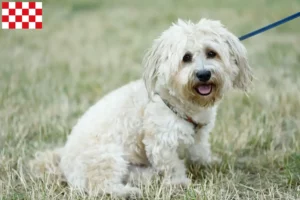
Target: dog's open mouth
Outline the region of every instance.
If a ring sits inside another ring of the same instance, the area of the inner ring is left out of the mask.
[[[199,93],[201,95],[206,96],[210,94],[212,92],[213,86],[212,84],[201,84],[199,85],[195,88],[197,93]]]

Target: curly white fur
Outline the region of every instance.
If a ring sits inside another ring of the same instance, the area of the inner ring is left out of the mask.
[[[209,134],[214,126],[218,104],[226,92],[235,87],[246,90],[252,79],[251,71],[247,61],[245,48],[235,36],[225,29],[221,22],[203,19],[196,24],[180,20],[168,29],[156,40],[144,59],[144,65],[145,69],[143,79],[132,82],[108,94],[99,101],[87,111],[74,127],[64,147],[58,151],[53,151],[52,155],[48,152],[39,155],[31,164],[34,174],[42,173],[51,171],[64,177],[70,186],[94,195],[106,193],[118,196],[127,196],[133,193],[138,194],[141,190],[125,182],[139,176],[150,177],[160,172],[164,174],[164,183],[187,185],[190,181],[185,172],[184,158],[200,164],[209,164],[212,160],[209,139]],[[211,94],[204,96],[197,93],[194,86],[200,83],[195,75],[196,71],[202,69],[210,70],[212,75],[210,82],[214,85]],[[190,52],[193,56],[193,61],[186,63],[181,60],[186,52]],[[205,57],[208,49],[212,50],[217,53],[217,57],[212,59]],[[183,116],[188,116],[195,122],[202,125],[195,129],[192,123],[185,120]],[[163,101],[169,102],[173,107],[172,111]]]

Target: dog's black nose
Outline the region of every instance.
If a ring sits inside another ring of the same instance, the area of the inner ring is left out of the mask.
[[[207,82],[211,77],[211,72],[208,70],[199,70],[201,71],[197,71],[196,74],[197,78],[201,81],[203,82]]]

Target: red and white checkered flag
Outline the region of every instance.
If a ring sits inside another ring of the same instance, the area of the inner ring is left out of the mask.
[[[2,29],[42,29],[42,2],[2,2]]]

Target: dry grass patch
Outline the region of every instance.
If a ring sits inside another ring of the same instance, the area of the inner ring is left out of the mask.
[[[84,195],[77,194],[64,184],[51,182],[46,177],[42,180],[31,179],[26,166],[28,160],[36,151],[62,145],[77,119],[86,109],[109,91],[132,80],[139,78],[142,70],[141,65],[142,56],[155,38],[174,21],[179,17],[197,21],[202,17],[219,19],[235,33],[241,35],[299,10],[300,6],[299,1],[288,2],[280,1],[252,1],[244,2],[236,0],[222,1],[181,1],[177,0],[157,1],[89,1],[78,0],[74,1],[44,1],[44,29],[39,31],[8,31],[0,30],[0,153],[0,199],[91,199]],[[158,182],[143,188],[144,199],[300,199],[300,85],[299,72],[300,54],[299,19],[246,41],[245,42],[256,77],[254,88],[248,97],[238,92],[233,92],[226,97],[220,108],[216,125],[211,138],[213,150],[224,159],[221,165],[208,167],[190,166],[190,174],[195,182],[189,189],[162,188]]]

